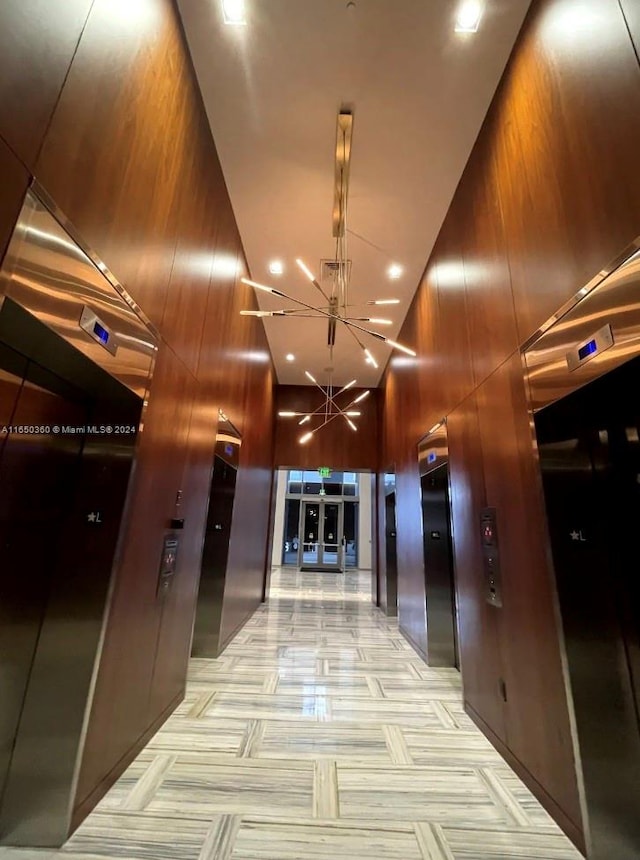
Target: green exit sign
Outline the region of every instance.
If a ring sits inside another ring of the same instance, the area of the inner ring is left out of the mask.
[[[319,476],[322,478],[327,478],[331,476],[331,469],[328,467],[319,467],[318,470]]]

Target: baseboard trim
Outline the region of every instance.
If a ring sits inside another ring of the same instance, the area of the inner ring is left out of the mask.
[[[464,710],[529,789],[581,853],[586,856],[586,846],[584,833],[581,827],[570,818],[540,783],[536,779],[525,766],[493,731],[468,702],[464,701]]]
[[[126,754],[125,753],[109,772],[90,793],[85,799],[75,806],[72,814],[70,830],[68,836],[72,834],[142,750],[153,736],[176,708],[184,700],[185,690],[183,689],[171,702],[137,740]]]

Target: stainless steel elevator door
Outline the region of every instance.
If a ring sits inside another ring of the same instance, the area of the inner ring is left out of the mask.
[[[448,467],[446,463],[421,477],[421,496],[423,527],[423,542],[427,614],[428,665],[459,668],[459,661],[456,622],[456,599],[450,519],[449,484]]]
[[[640,358],[636,358],[536,414],[536,427],[550,537],[571,682],[589,822],[595,860],[636,860],[640,855],[640,729],[639,725],[640,691],[640,589],[638,572],[640,561]]]
[[[41,369],[31,373],[42,385],[23,379],[29,362],[8,348],[0,346],[0,365],[18,372],[0,369],[0,619],[0,806],[9,769],[32,664],[49,595],[52,571],[56,561],[59,538],[71,504],[83,442],[83,435],[69,435],[53,432],[54,427],[85,425],[87,415],[83,405],[56,393],[66,387],[50,373]]]

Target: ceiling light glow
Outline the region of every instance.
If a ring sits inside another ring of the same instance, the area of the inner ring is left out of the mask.
[[[376,300],[367,302],[367,304],[378,305],[392,305],[399,304],[401,300],[393,298],[395,299],[388,299]]]
[[[269,263],[268,270],[271,275],[278,276],[282,275],[284,271],[284,267],[282,261],[278,260],[274,260]]]
[[[288,353],[285,357],[287,362],[291,362],[295,361],[295,355],[291,353]]]
[[[223,16],[225,24],[237,26],[246,24],[246,13],[244,0],[222,0],[222,6]]]
[[[387,319],[383,318],[370,318],[369,317],[368,322],[372,324],[387,325],[392,325],[392,320]]]
[[[394,263],[388,268],[387,273],[390,279],[395,280],[399,279],[403,273],[403,267],[396,263]]]
[[[455,31],[460,32],[473,33],[477,32],[482,14],[483,9],[481,0],[464,0],[459,10],[456,22]]]

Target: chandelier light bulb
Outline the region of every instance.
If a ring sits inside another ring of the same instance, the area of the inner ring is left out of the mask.
[[[313,431],[310,431],[302,436],[299,440],[299,444],[305,444],[311,439],[313,435]]]
[[[295,417],[296,413],[292,411],[279,411],[278,413],[279,417]]]
[[[366,357],[366,361],[372,365],[376,370],[379,366],[377,362],[368,348],[365,347],[364,350]]]
[[[360,402],[366,398],[370,393],[369,389],[358,396],[354,401],[354,405]]]
[[[401,300],[393,298],[395,299],[385,299],[370,301],[366,303],[369,305],[392,305],[399,304]]]
[[[357,427],[351,419],[347,417],[346,419],[347,423],[354,432],[357,432]]]
[[[309,415],[307,415],[299,421],[299,425],[303,425],[311,420],[311,416]]]
[[[305,370],[305,375],[315,384],[317,384],[317,382],[313,375],[310,372],[306,371]]]
[[[296,263],[310,281],[312,282],[315,280],[314,276],[309,269],[301,259],[297,258]]]
[[[389,338],[384,338],[385,342],[392,347],[401,351],[413,357],[414,357],[418,354],[413,350],[396,342]]]

